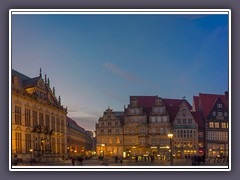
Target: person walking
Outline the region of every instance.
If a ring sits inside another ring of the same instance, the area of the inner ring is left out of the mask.
[[[72,164],[74,167],[75,163],[75,159],[73,155],[71,161],[72,159]]]

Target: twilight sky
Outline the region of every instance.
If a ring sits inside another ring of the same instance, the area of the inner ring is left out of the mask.
[[[79,125],[89,130],[95,130],[95,124],[104,111],[109,107],[117,111],[122,111],[124,106],[129,104],[129,95],[157,95],[164,98],[181,98],[185,96],[192,105],[192,97],[201,93],[214,93],[223,94],[228,88],[228,15],[12,15],[12,68],[30,77],[38,76],[40,67],[42,68],[42,73],[47,75],[50,79],[50,85],[56,89],[56,96],[60,95],[64,106],[68,108],[68,116],[77,121]]]

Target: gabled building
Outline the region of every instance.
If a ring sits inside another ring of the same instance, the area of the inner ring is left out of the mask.
[[[148,150],[149,139],[148,138],[148,120],[146,111],[144,111],[143,107],[140,105],[138,99],[135,97],[130,96],[130,104],[124,110],[124,139],[124,153],[125,151],[127,157],[145,154]]]
[[[96,152],[98,156],[104,157],[115,156],[122,157],[123,153],[123,112],[114,112],[113,110],[108,108],[103,114],[103,116],[99,118],[98,123],[96,123]]]
[[[173,134],[173,143],[174,149],[173,147],[173,152],[177,159],[178,158],[183,158],[187,155],[191,155],[190,156],[199,154],[198,153],[198,124],[192,114],[191,109],[191,105],[185,100],[181,100],[181,104],[178,105],[178,107],[176,105],[176,109],[178,108],[178,110],[174,119],[172,122]]]
[[[67,151],[66,142],[66,119],[67,109],[62,106],[60,95],[57,99],[55,95],[55,87],[51,89],[49,77],[47,80],[46,74],[44,80],[42,77],[41,69],[38,77],[31,78],[12,69],[12,93],[11,91],[12,106],[11,110],[12,116],[11,122],[12,134],[12,141],[11,145],[12,149],[12,155],[14,159],[17,158],[23,162],[28,162],[32,158],[36,161],[47,162],[61,160],[65,156]]]
[[[227,91],[224,95],[212,94],[206,94],[200,93],[199,96],[195,96],[193,97],[193,101],[194,111],[202,112],[201,113],[204,120],[204,135],[205,139],[204,144],[204,151],[207,157],[215,157],[219,155],[229,156],[228,155],[228,146],[229,132],[228,128],[229,118],[228,95]]]
[[[200,112],[192,112],[194,111],[191,112],[193,117],[195,121],[198,125],[198,153],[199,155],[203,155],[204,153],[204,121],[202,116]]]

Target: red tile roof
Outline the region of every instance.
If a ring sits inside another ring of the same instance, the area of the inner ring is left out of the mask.
[[[197,111],[199,108],[199,96],[193,96],[193,111]]]
[[[202,117],[201,112],[191,112],[194,119],[198,125],[198,129],[201,130],[203,130],[204,126],[204,122]]]
[[[199,107],[200,107],[202,112],[203,112],[204,117],[207,118],[207,117],[211,111],[214,105],[218,98],[222,98],[221,99],[226,107],[228,108],[228,101],[226,95],[211,94],[207,94],[199,93]],[[197,101],[197,97],[195,100]],[[198,102],[193,102],[196,103]]]
[[[170,121],[171,123],[174,119],[179,109],[179,107],[184,100],[191,111],[192,108],[190,104],[189,103],[189,102],[184,99],[168,99],[162,98],[163,102],[166,107],[167,110],[169,114]],[[155,103],[155,98],[158,96],[130,96],[130,101],[135,99],[136,98],[138,102],[138,104],[144,108],[144,113],[145,111],[148,115],[150,114]]]

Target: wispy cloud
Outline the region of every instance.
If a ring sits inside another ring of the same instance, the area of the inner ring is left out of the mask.
[[[104,66],[107,69],[113,73],[129,81],[140,83],[144,83],[144,80],[136,76],[121,69],[113,64],[109,63],[105,63]]]

